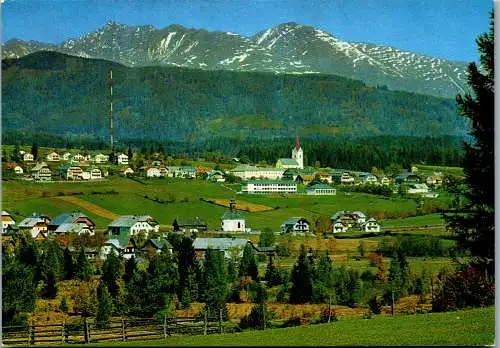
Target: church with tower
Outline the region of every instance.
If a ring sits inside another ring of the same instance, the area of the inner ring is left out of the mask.
[[[303,151],[300,144],[300,140],[297,134],[295,145],[293,149],[292,148],[292,153],[291,158],[279,158],[276,164],[276,168],[283,169],[303,169],[304,167],[303,155]]]

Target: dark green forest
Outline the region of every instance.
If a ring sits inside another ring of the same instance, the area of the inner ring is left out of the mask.
[[[219,137],[243,140],[250,137],[264,139],[293,136],[297,130],[303,138],[342,136],[370,136],[387,135],[410,136],[464,136],[469,128],[466,122],[457,112],[454,100],[404,92],[390,91],[382,87],[368,87],[362,82],[330,75],[297,75],[220,71],[209,71],[162,67],[128,68],[112,62],[69,56],[53,52],[39,52],[19,59],[2,61],[2,125],[4,130],[29,130],[72,138],[83,136],[103,140],[108,138],[109,88],[109,69],[113,69],[115,137],[124,144],[133,139],[145,139],[159,141],[196,141]]]

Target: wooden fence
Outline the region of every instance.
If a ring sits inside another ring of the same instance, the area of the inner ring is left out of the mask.
[[[234,332],[235,326],[221,320],[221,318],[209,318],[205,315],[203,319],[192,317],[164,318],[160,320],[156,318],[133,318],[113,319],[107,327],[99,327],[92,318],[84,318],[77,322],[64,322],[56,324],[38,324],[32,323],[25,326],[6,326],[2,328],[2,343],[6,345],[35,345],[40,344],[49,345],[73,343],[95,343],[109,341],[123,341],[164,339],[170,336],[179,335],[204,335],[216,333]]]

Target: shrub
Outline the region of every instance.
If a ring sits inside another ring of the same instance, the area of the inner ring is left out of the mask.
[[[69,309],[67,301],[67,297],[65,296],[63,296],[60,303],[59,308],[61,312],[66,313],[67,313]]]
[[[263,307],[259,305],[254,305],[249,315],[245,317],[240,320],[239,327],[242,329],[250,328],[263,329],[264,320],[263,313],[265,313],[265,327],[272,327],[271,321],[274,317],[274,313],[265,306],[263,312]]]
[[[460,309],[467,307],[480,307],[493,305],[495,300],[495,284],[491,282],[479,271],[473,267],[468,268],[455,274],[443,273],[440,274],[441,282],[439,289],[435,294],[431,310],[439,312]]]

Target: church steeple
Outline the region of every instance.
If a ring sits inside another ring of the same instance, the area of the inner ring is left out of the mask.
[[[300,143],[299,137],[297,133],[296,136],[295,148],[297,151],[301,148]]]

